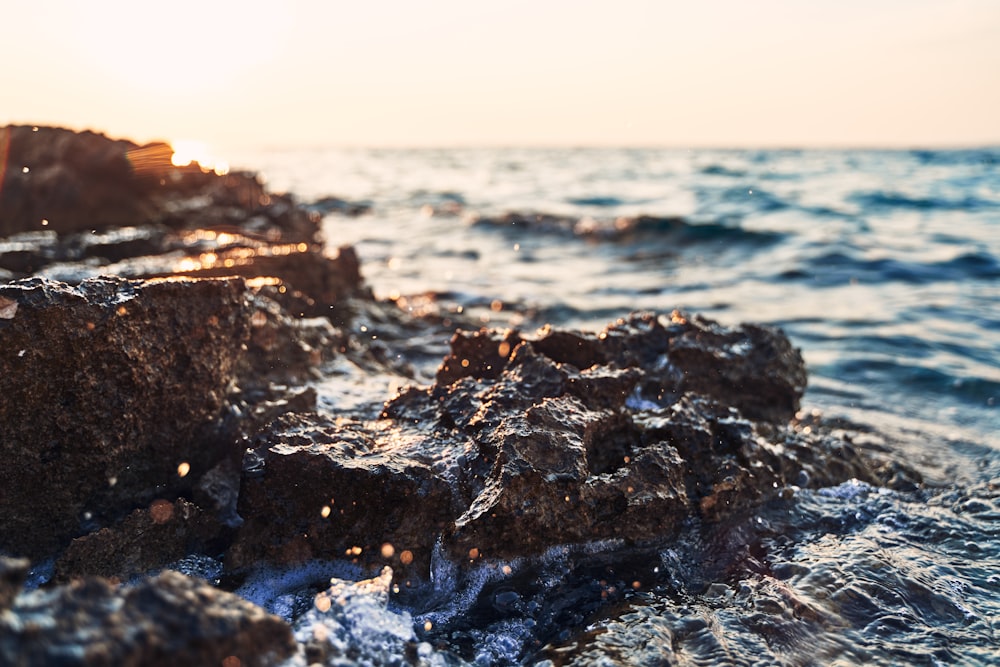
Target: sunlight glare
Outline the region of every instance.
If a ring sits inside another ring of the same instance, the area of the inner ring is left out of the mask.
[[[228,162],[213,155],[209,147],[205,142],[183,139],[170,141],[173,152],[170,162],[177,167],[186,167],[196,162],[204,172],[214,171],[219,176],[228,174],[229,168]]]

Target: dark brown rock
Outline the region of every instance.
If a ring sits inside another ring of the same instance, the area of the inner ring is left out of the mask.
[[[86,578],[67,585],[21,594],[8,612],[0,615],[0,663],[14,667],[41,665],[118,666],[237,665],[264,667],[274,665],[291,655],[296,647],[288,624],[235,595],[214,588],[204,582],[170,571],[123,589],[102,578]]]
[[[669,317],[641,314],[618,322],[598,335],[544,330],[535,341],[511,332],[458,333],[432,387],[407,389],[387,404],[380,419],[367,421],[303,415],[285,416],[260,435],[245,458],[239,512],[246,521],[229,553],[229,566],[242,567],[261,559],[282,562],[347,555],[374,566],[389,563],[405,576],[412,570],[426,573],[429,556],[439,543],[454,559],[510,558],[539,553],[553,545],[611,539],[637,545],[670,537],[691,516],[714,522],[747,510],[792,485],[827,485],[850,479],[877,480],[866,459],[845,441],[798,432],[781,424],[798,405],[805,379],[801,358],[778,331],[748,326],[730,329],[675,313]]]
[[[243,280],[168,280],[143,282],[101,277],[73,287],[36,278],[0,285],[0,298],[16,303],[5,308],[12,316],[0,321],[0,423],[5,424],[0,452],[7,463],[0,471],[0,549],[16,555],[40,556],[163,495],[183,491],[227,454],[227,442],[218,438],[217,425],[227,403],[241,351],[250,333],[250,315]],[[188,476],[178,470],[185,463]]]
[[[163,142],[140,146],[126,140],[112,140],[101,134],[46,127],[9,126],[0,129],[0,163],[8,167],[0,176],[0,236],[47,228],[62,233],[80,230],[151,223],[163,217],[162,203],[157,198],[165,191],[195,192],[220,178],[196,167],[179,168],[171,165],[172,149]]]
[[[182,499],[172,502],[157,498],[147,508],[136,510],[115,527],[102,529],[74,540],[56,562],[53,580],[61,583],[80,576],[99,576],[122,579],[160,569],[191,554],[218,553],[225,529],[215,518],[198,507]]]
[[[255,175],[243,173],[217,175],[194,166],[176,167],[171,164],[172,149],[165,144],[137,145],[90,132],[77,133],[58,128],[0,127],[0,149],[6,152],[7,162],[18,166],[0,174],[0,277],[42,276],[74,284],[103,274],[130,278],[239,276],[278,285],[303,297],[293,315],[328,316],[339,324],[350,319],[350,308],[343,303],[351,297],[372,298],[362,281],[358,258],[350,246],[326,252],[320,230],[320,215],[296,204],[290,196],[266,192]]]

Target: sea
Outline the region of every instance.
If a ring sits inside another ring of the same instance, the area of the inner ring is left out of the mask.
[[[694,526],[658,553],[622,557],[658,563],[641,588],[607,595],[608,550],[596,545],[576,555],[564,550],[516,567],[519,584],[492,585],[487,578],[443,573],[426,603],[394,610],[412,620],[418,636],[472,664],[1000,665],[1000,147],[962,150],[719,150],[572,148],[327,149],[249,150],[229,156],[231,164],[259,172],[273,191],[289,192],[321,214],[328,245],[352,244],[360,255],[363,275],[378,297],[400,301],[427,294],[477,316],[483,325],[532,329],[542,324],[596,330],[633,311],[688,311],[728,325],[754,321],[781,328],[802,352],[810,377],[802,408],[806,417],[850,420],[887,435],[885,448],[925,476],[924,488],[906,493],[849,482],[834,488],[796,491],[794,497],[763,507],[727,557],[706,547],[704,529]],[[704,566],[748,549],[761,566],[737,570]],[[531,225],[502,215],[558,215],[576,225]],[[625,233],[588,234],[638,216],[651,216]],[[366,207],[361,215],[344,215],[343,201]]]

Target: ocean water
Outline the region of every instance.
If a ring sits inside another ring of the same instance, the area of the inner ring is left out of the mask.
[[[329,245],[354,244],[361,258],[363,274],[378,296],[416,304],[424,293],[479,316],[484,325],[532,327],[544,324],[597,329],[632,310],[689,310],[730,325],[749,320],[780,326],[802,351],[811,377],[803,411],[864,422],[891,436],[893,455],[918,467],[930,484],[909,495],[852,483],[797,495],[763,508],[750,525],[734,527],[711,548],[697,529],[656,553],[616,555],[615,570],[623,583],[609,599],[607,548],[516,564],[512,581],[497,583],[474,577],[438,584],[424,607],[406,609],[418,626],[431,618],[435,629],[426,639],[478,664],[846,664],[995,664],[1000,662],[1000,221],[1000,148],[957,151],[679,150],[619,149],[276,150],[230,155],[230,163],[261,172],[273,190],[288,191],[322,211]],[[576,224],[483,224],[511,211],[566,216]],[[352,218],[318,201],[330,195],[368,204],[371,212]],[[620,217],[655,216],[624,231],[609,232]],[[743,560],[758,564],[713,569],[705,563]],[[637,590],[626,585],[633,575],[645,583]],[[721,542],[732,546],[723,556],[713,551]]]

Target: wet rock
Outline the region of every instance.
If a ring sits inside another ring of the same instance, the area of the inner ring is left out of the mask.
[[[387,403],[379,420],[339,419],[317,415],[289,415],[278,420],[253,443],[244,460],[239,512],[246,521],[228,555],[230,567],[240,568],[258,560],[285,562],[345,555],[373,567],[388,562],[404,574],[426,572],[431,555],[439,546],[454,559],[511,558],[540,553],[553,545],[610,540],[636,545],[669,537],[691,516],[715,522],[753,507],[793,485],[825,485],[853,478],[875,480],[869,461],[844,440],[796,431],[784,425],[797,408],[806,377],[801,358],[777,330],[748,326],[730,329],[675,313],[668,317],[644,314],[621,320],[597,335],[544,330],[534,339],[509,331],[458,333],[432,387],[407,389]]]
[[[163,495],[181,492],[225,456],[228,444],[218,429],[244,344],[250,335],[250,315],[243,280],[170,280],[141,282],[110,278],[88,280],[75,287],[35,278],[0,285],[0,297],[18,304],[13,317],[0,321],[0,423],[6,425],[0,451],[6,463],[0,475],[0,549],[15,555],[40,556]]]
[[[225,534],[224,527],[210,514],[181,498],[173,502],[160,499],[153,501],[148,508],[136,510],[115,527],[102,529],[74,540],[56,562],[52,581],[62,582],[88,575],[122,579],[160,569],[191,554],[215,554],[221,551]]]
[[[296,648],[289,625],[239,597],[216,589],[206,583],[169,570],[156,577],[143,580],[131,587],[120,588],[101,578],[85,578],[64,586],[21,594],[8,611],[0,616],[0,663],[13,666],[48,665],[105,665],[164,666],[177,664],[271,666],[290,656]]]

